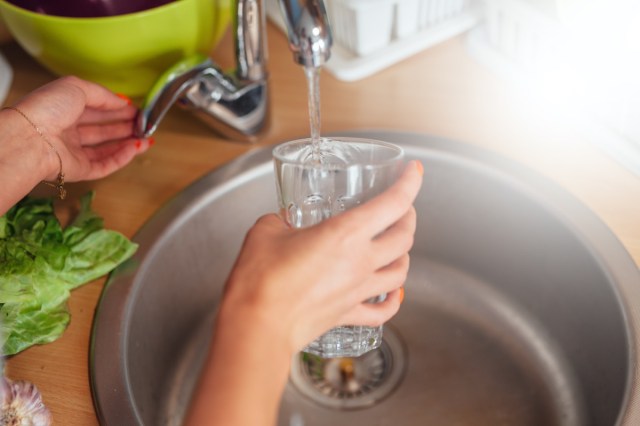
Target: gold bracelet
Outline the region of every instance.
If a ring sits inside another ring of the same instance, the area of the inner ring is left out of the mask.
[[[56,189],[57,190],[59,199],[63,200],[66,196],[66,191],[64,187],[64,174],[62,168],[62,162],[61,157],[59,153],[55,147],[48,139],[37,125],[24,113],[16,107],[12,106],[2,107],[2,110],[12,110],[18,113],[33,127],[43,140],[47,143],[50,148],[56,155],[58,159],[59,165],[59,172],[56,181],[54,182],[44,180],[41,182]]]

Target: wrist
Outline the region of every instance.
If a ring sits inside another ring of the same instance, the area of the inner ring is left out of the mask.
[[[1,109],[0,114],[0,121],[3,131],[0,137],[0,162],[2,170],[13,176],[12,181],[19,186],[26,186],[27,192],[43,180],[54,180],[58,173],[55,154],[51,148],[29,121],[18,112],[11,109]]]
[[[294,352],[291,348],[290,340],[285,327],[281,326],[282,319],[265,315],[257,310],[247,306],[234,306],[223,303],[217,317],[214,338],[218,347],[224,347],[234,352],[237,357],[247,363],[246,367],[262,365],[262,368],[268,367],[268,374],[270,378],[272,389],[278,389],[283,390],[289,374],[291,361]]]
[[[234,268],[228,279],[218,315],[220,320],[240,326],[247,323],[258,324],[263,333],[268,334],[273,341],[277,341],[281,348],[286,348],[289,356],[293,355],[297,350],[294,343],[294,329],[296,324],[286,299],[273,294],[268,288],[274,289],[273,283],[268,282],[270,274],[245,273],[251,268],[245,264]]]
[[[291,357],[295,352],[286,326],[286,321],[276,314],[271,314],[255,307],[242,304],[235,304],[223,302],[217,316],[216,332],[233,340],[236,336],[244,341],[249,342],[253,345],[266,348],[274,357],[278,357],[287,363],[286,369]]]

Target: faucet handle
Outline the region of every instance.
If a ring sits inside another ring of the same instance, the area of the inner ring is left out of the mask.
[[[165,72],[154,85],[145,100],[137,117],[135,133],[139,137],[148,137],[155,131],[159,123],[174,103],[189,110],[213,129],[229,138],[242,141],[255,142],[269,129],[268,96],[268,84],[266,79],[254,81],[239,80],[235,75],[226,75],[209,57],[197,54],[180,61]]]
[[[143,103],[136,119],[135,133],[137,137],[148,137],[154,133],[159,123],[164,117],[173,104],[193,85],[198,76],[202,74],[208,68],[213,67],[213,63],[209,58],[202,55],[195,55],[186,58],[178,62],[162,74],[147,95]]]

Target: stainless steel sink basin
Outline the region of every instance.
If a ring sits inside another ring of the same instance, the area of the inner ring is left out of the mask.
[[[466,145],[425,136],[385,132],[355,132],[350,135],[371,137],[401,144],[410,158],[420,158],[425,166],[425,182],[417,202],[418,228],[404,304],[399,314],[385,328],[385,342],[380,350],[357,359],[324,361],[311,357],[296,357],[281,409],[280,424],[289,426],[332,425],[606,425],[639,424],[637,362],[640,273],[635,263],[603,223],[564,191],[539,176],[505,160]],[[212,319],[227,275],[246,231],[261,214],[276,210],[275,189],[269,148],[255,151],[205,176],[160,210],[134,238],[141,245],[137,255],[109,278],[96,314],[91,353],[92,388],[100,421],[106,425],[179,425],[206,350]],[[269,367],[269,355],[265,353],[265,368]]]

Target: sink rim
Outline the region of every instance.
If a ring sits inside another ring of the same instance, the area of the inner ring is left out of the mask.
[[[126,300],[134,289],[136,275],[141,275],[147,266],[145,260],[152,258],[155,248],[161,246],[162,239],[171,234],[170,230],[189,218],[183,214],[218,193],[240,185],[256,174],[263,174],[265,168],[271,169],[271,145],[251,151],[212,171],[187,187],[161,208],[143,225],[133,238],[140,246],[134,257],[110,276],[101,294],[95,314],[90,347],[90,383],[95,408],[100,421],[105,423],[111,407],[122,411],[125,406],[128,423],[141,423],[130,396],[132,392],[127,381],[127,364],[122,362],[122,354],[126,353],[127,338],[126,319],[130,310],[129,303],[108,303],[113,300]],[[338,135],[389,140],[402,145],[409,158],[414,150],[427,149],[442,155],[452,155],[469,159],[471,165],[496,173],[504,174],[511,181],[552,211],[581,241],[590,250],[612,282],[617,284],[614,288],[627,327],[625,331],[629,345],[627,357],[630,365],[622,407],[617,424],[640,424],[640,372],[638,367],[640,350],[640,303],[632,304],[633,300],[640,301],[640,286],[632,285],[640,282],[640,271],[626,249],[604,222],[571,194],[547,178],[496,154],[471,145],[421,134],[391,131],[366,130],[342,132]],[[111,374],[101,374],[95,366],[105,362],[115,367]],[[112,327],[114,319],[118,319],[115,334]],[[125,366],[120,372],[117,368],[118,362]],[[117,361],[110,356],[115,350]],[[111,349],[102,350],[98,346]]]

